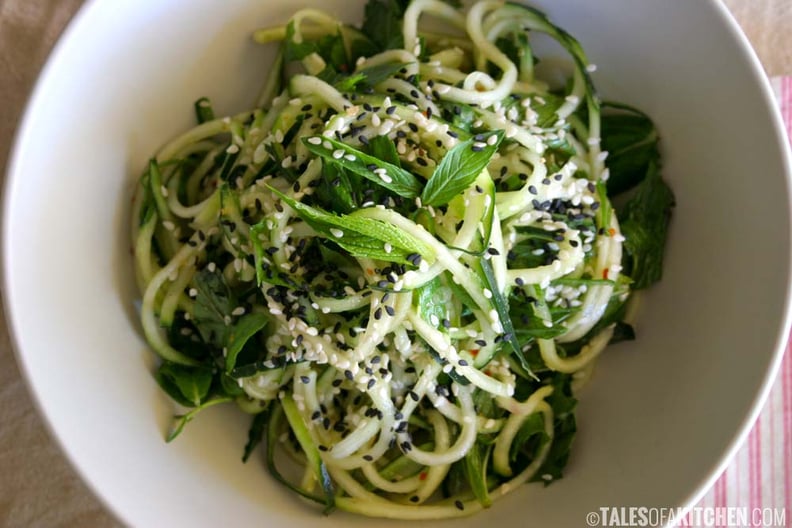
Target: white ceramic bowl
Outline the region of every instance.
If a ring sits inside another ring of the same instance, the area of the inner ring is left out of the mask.
[[[19,131],[5,193],[3,233],[5,300],[19,361],[39,405],[65,452],[99,497],[122,520],[134,526],[309,526],[372,525],[372,521],[336,513],[329,521],[272,481],[260,461],[239,462],[248,422],[232,409],[210,409],[171,445],[162,441],[172,408],[149,374],[152,359],[137,327],[126,218],[132,185],[148,157],[166,140],[192,123],[192,100],[210,95],[219,114],[245,109],[268,73],[269,52],[253,44],[248,36],[257,27],[285,19],[297,5],[284,0],[89,1],[60,42],[43,73]],[[712,482],[753,421],[779,363],[789,324],[790,257],[790,163],[780,122],[758,62],[724,8],[714,1],[608,0],[536,0],[555,21],[579,38],[598,70],[594,78],[604,96],[637,105],[657,120],[666,161],[664,172],[678,198],[663,281],[646,296],[635,343],[617,345],[604,355],[578,409],[579,432],[565,478],[549,487],[528,485],[460,526],[494,525],[583,526],[586,513],[602,506],[679,506],[691,504]],[[310,0],[349,20],[359,20],[362,3]]]

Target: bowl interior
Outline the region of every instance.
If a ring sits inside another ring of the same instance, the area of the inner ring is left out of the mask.
[[[163,142],[192,124],[192,101],[209,95],[219,115],[247,109],[268,73],[272,50],[254,45],[248,37],[255,28],[286,19],[296,6],[291,2],[246,0],[123,2],[89,2],[63,38],[41,78],[19,134],[6,190],[3,232],[6,306],[20,361],[40,407],[67,454],[103,501],[130,526],[217,525],[232,519],[246,526],[267,518],[273,525],[314,526],[342,523],[371,526],[373,522],[337,513],[329,521],[271,480],[260,459],[240,463],[248,420],[231,409],[209,409],[172,445],[162,441],[172,410],[149,374],[153,360],[140,334],[135,312],[127,217],[132,185],[149,157]],[[534,3],[579,39],[598,69],[594,77],[604,97],[637,105],[657,120],[665,158],[664,174],[678,196],[663,281],[645,295],[634,343],[614,345],[601,359],[591,384],[580,394],[579,431],[565,478],[551,486],[527,485],[479,516],[459,523],[464,527],[492,521],[517,526],[526,514],[539,526],[580,526],[587,512],[608,505],[680,506],[691,502],[716,475],[726,456],[750,423],[780,357],[779,346],[787,331],[790,251],[789,163],[778,119],[757,62],[717,2],[541,0]],[[363,3],[329,0],[307,2],[353,22],[359,20]]]

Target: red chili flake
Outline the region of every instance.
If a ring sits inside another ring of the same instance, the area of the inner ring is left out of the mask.
[[[616,230],[614,228],[610,228],[608,231],[609,235],[612,237],[616,235]]]
[[[475,356],[476,358],[480,351],[479,349],[472,349],[471,351],[470,349],[470,353],[474,358]]]
[[[609,269],[607,268],[606,267],[603,271],[603,279],[608,280]]]
[[[369,275],[373,275],[374,273],[373,269],[369,268],[368,269],[367,267],[366,272]]]
[[[426,480],[427,476],[428,476],[427,472],[424,471],[419,474],[419,480],[423,481]]]
[[[346,73],[349,71],[349,67],[346,63],[342,63],[339,68],[342,71],[340,72]]]

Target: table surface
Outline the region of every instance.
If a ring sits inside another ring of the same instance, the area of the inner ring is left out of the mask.
[[[37,414],[16,366],[5,326],[0,318],[0,364],[5,366],[0,372],[0,493],[0,526],[88,526],[99,527],[120,525],[91,494],[60,452]],[[14,131],[26,99],[40,69],[56,39],[83,1],[79,0],[0,0],[0,88],[0,163],[0,168],[5,167]],[[792,0],[723,0],[735,16],[753,45],[769,76],[792,75]]]

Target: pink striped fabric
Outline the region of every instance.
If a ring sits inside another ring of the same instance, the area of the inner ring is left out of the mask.
[[[792,350],[792,343],[788,343],[780,371],[762,411],[747,439],[724,472],[697,506],[702,507],[733,507],[786,509],[786,523],[792,523],[792,505]],[[774,78],[772,83],[779,100],[784,121],[790,138],[792,138],[792,77]]]

